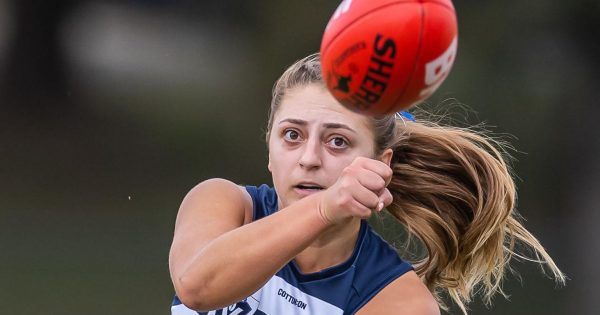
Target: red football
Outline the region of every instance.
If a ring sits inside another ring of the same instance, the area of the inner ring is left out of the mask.
[[[320,49],[322,71],[329,90],[344,105],[354,111],[370,115],[378,115],[387,114],[407,109],[430,96],[442,83],[450,71],[457,51],[457,24],[455,11],[451,0],[343,0],[331,18],[324,32]]]

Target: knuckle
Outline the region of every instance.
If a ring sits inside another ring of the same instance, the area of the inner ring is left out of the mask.
[[[352,176],[355,172],[355,167],[352,165],[350,165],[346,167],[342,170],[342,176]]]
[[[345,194],[342,195],[337,198],[337,200],[338,206],[343,207],[344,207],[349,204],[350,204],[352,200],[349,195]]]
[[[377,181],[376,186],[377,190],[378,190],[385,187],[386,183],[386,182],[383,178],[379,177],[378,179],[377,177]]]
[[[385,172],[385,176],[388,178],[392,177],[393,175],[393,171],[392,169],[388,167]]]
[[[352,185],[352,181],[351,180],[347,178],[343,178],[340,183],[340,187],[344,190],[346,190],[351,189]]]

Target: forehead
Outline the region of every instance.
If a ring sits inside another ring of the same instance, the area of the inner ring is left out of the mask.
[[[306,120],[309,123],[342,123],[360,131],[371,131],[368,117],[362,115],[351,111],[343,106],[328,92],[324,86],[315,84],[310,84],[306,86],[295,87],[287,91],[281,103],[274,116],[274,125],[278,125],[281,120],[289,119],[289,118]]]

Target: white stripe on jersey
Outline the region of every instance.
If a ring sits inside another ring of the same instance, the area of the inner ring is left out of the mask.
[[[287,315],[315,315],[319,314],[328,315],[332,315],[343,314],[343,310],[331,304],[316,297],[307,294],[301,291],[287,282],[282,277],[274,276],[256,293],[251,296],[259,301],[259,307],[265,314],[270,315],[286,314]]]
[[[171,306],[171,314],[176,315],[197,315],[199,314],[195,311],[188,308],[183,304],[179,304],[177,305]]]
[[[343,310],[338,307],[311,295],[307,294],[285,281],[284,279],[274,275],[264,286],[245,300],[230,306],[221,310],[209,311],[208,315],[234,314],[245,315],[253,314],[258,310],[258,314],[273,315],[279,315],[283,314],[288,315],[343,315]],[[171,307],[172,315],[198,315],[195,311],[189,309],[182,304]]]

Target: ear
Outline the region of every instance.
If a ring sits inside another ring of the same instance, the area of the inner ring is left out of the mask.
[[[393,150],[389,148],[385,150],[384,151],[380,157],[380,161],[384,162],[385,163],[389,166],[391,167],[391,160],[393,156]]]

